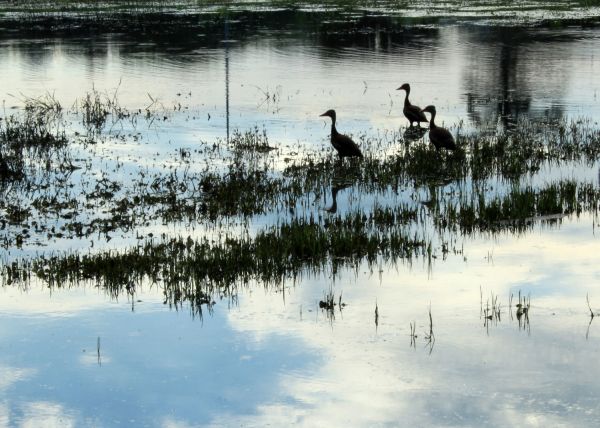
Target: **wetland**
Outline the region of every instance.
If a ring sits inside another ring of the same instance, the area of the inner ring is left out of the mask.
[[[499,2],[325,2],[95,2],[0,5],[0,101],[0,426],[479,426],[594,426],[600,422],[598,374],[600,286],[597,227],[600,198],[600,16],[596,2],[530,2],[516,6]],[[435,150],[426,131],[415,131],[402,113],[404,93],[395,89],[408,81],[413,104],[437,106],[436,122],[454,134],[457,150]],[[329,139],[331,121],[318,115],[334,107],[338,128],[357,143],[364,157],[339,159]]]

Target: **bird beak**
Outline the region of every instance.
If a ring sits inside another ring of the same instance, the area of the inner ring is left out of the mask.
[[[404,88],[400,87],[395,90],[401,90]]]
[[[319,116],[319,117],[328,116],[326,115],[328,114],[324,113],[320,115]]]

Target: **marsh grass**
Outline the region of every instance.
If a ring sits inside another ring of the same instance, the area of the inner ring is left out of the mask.
[[[8,150],[19,153],[23,150],[30,150],[40,153],[53,148],[62,147],[67,144],[67,139],[63,130],[60,129],[60,124],[49,121],[44,117],[37,114],[28,113],[22,116],[12,115],[4,118],[0,123],[0,144]]]
[[[269,286],[306,273],[364,264],[411,262],[420,257],[430,265],[440,255],[461,251],[460,238],[474,234],[521,233],[541,222],[558,225],[564,216],[598,213],[600,190],[592,183],[564,179],[533,187],[527,179],[542,168],[575,161],[589,168],[600,153],[599,131],[586,120],[548,124],[522,122],[514,129],[495,133],[464,135],[457,153],[440,153],[422,142],[406,142],[398,132],[359,136],[366,157],[362,160],[339,160],[329,151],[324,154],[302,152],[291,158],[280,149],[272,151],[266,130],[255,128],[245,132],[233,132],[233,139],[203,143],[205,158],[192,160],[206,166],[190,170],[190,152],[177,151],[172,170],[142,171],[127,181],[117,178],[119,170],[99,174],[88,161],[78,184],[71,181],[68,167],[52,169],[52,177],[9,194],[0,202],[0,217],[9,227],[2,232],[2,246],[21,245],[37,233],[45,238],[80,239],[126,232],[133,233],[140,244],[115,251],[45,255],[13,264],[7,261],[2,268],[4,283],[30,280],[32,274],[53,287],[90,282],[116,296],[145,280],[164,285],[165,301],[177,307],[184,301],[199,309],[218,296],[233,296],[238,285],[257,281]],[[22,116],[9,116],[0,122],[0,140],[3,159],[23,159],[18,150],[29,150],[39,164],[47,164],[39,154],[69,147],[61,124],[53,125],[58,108],[49,101],[37,103]],[[106,113],[120,115],[116,93],[111,102],[95,91],[87,95],[88,107],[80,111],[84,122],[102,127],[107,119]],[[137,236],[137,229],[155,224],[202,228],[218,238],[198,238]],[[251,232],[248,227],[259,215],[272,218]],[[337,209],[326,209],[320,198],[331,193]],[[240,219],[242,227],[233,232],[232,219]],[[348,202],[337,207],[340,190]],[[77,184],[76,191],[65,191]]]
[[[410,330],[410,346],[416,349],[416,340],[418,337],[416,333],[416,321],[414,322],[410,322],[409,326]]]
[[[491,292],[489,298],[487,298],[485,308],[483,304],[483,292],[481,286],[480,288],[481,306],[480,311],[480,315],[483,319],[483,324],[489,334],[489,327],[492,322],[496,326],[500,321],[501,323],[502,306],[499,301],[499,296]]]
[[[27,99],[24,114],[14,114],[0,118],[0,179],[9,180],[21,179],[31,172],[32,168],[45,166],[48,170],[52,157],[66,147],[68,142],[60,117],[62,109],[59,104],[52,103],[44,98],[42,99]]]
[[[88,127],[92,127],[96,129],[100,129],[104,126],[106,119],[110,113],[109,106],[110,108],[110,100],[105,103],[100,93],[94,90],[92,92],[87,94],[81,102],[81,108],[83,111],[83,123]]]
[[[259,127],[254,128],[243,133],[236,129],[229,141],[229,145],[235,153],[240,154],[240,152],[253,153],[265,153],[277,149],[269,145],[269,142],[266,129],[259,130]]]
[[[518,296],[518,303],[514,306],[517,308],[516,312],[516,316],[518,323],[519,329],[523,329],[529,333],[530,331],[530,324],[529,317],[531,305],[531,299],[530,295],[526,296],[521,294],[521,292],[519,289]],[[511,295],[510,302],[512,303],[512,293]],[[511,306],[511,319],[512,317],[512,305]]]
[[[341,315],[343,309],[346,305],[342,300],[342,293],[338,296],[337,303],[336,301],[335,294],[332,287],[326,292],[324,292],[323,299],[319,301],[318,305],[321,310],[325,312],[328,319],[331,322],[335,320],[335,311],[336,305]]]
[[[431,354],[433,350],[435,343],[435,336],[433,328],[433,321],[431,308],[431,304],[430,303],[428,311],[429,325],[429,329],[424,334],[425,341],[425,345],[429,350],[429,354]]]
[[[487,172],[491,162],[510,157],[506,148],[489,152],[486,167],[473,160],[476,145],[492,147],[494,141],[505,141],[506,137],[474,138],[471,147],[467,143],[463,153],[442,156],[426,145],[400,146],[400,151],[381,158],[371,151],[363,163],[341,163],[331,156],[294,160],[280,172],[273,168],[273,155],[263,153],[262,148],[269,147],[265,132],[256,130],[240,134],[230,159],[222,171],[209,167],[202,173],[188,173],[187,169],[149,176],[141,174],[132,185],[124,188],[125,194],[118,198],[116,189],[123,188],[123,184],[113,183],[109,192],[100,181],[85,196],[86,201],[102,199],[117,220],[128,216],[130,209],[143,209],[147,211],[142,217],[174,221],[185,219],[214,221],[234,216],[250,217],[271,212],[283,212],[306,204],[307,200],[340,188],[352,187],[363,193],[408,191],[415,203],[404,202],[394,207],[379,207],[369,212],[380,222],[416,222],[420,214],[418,201],[424,203],[438,228],[469,233],[480,231],[522,230],[538,220],[559,221],[561,216],[595,211],[598,201],[598,191],[592,184],[561,181],[542,188],[523,187],[511,176],[511,184],[491,193],[485,180],[474,180],[484,172],[474,172],[469,165],[476,165]],[[570,124],[570,137],[565,137],[550,145],[534,144],[525,152],[537,159],[536,151],[554,159],[579,160],[575,158],[593,156],[599,144],[597,131],[582,131],[577,124]],[[66,144],[64,134],[51,134],[31,119],[23,125],[12,117],[3,123],[3,141],[19,142],[14,147],[34,146],[33,141],[49,142],[52,146]],[[511,146],[523,150],[519,142],[525,140],[530,128],[525,127]],[[430,199],[424,202],[419,194],[423,188],[429,189]],[[375,141],[374,147],[392,146],[394,141]],[[3,151],[5,159],[22,159],[14,154]],[[114,221],[116,228],[128,222]],[[45,207],[49,198],[42,197]],[[61,205],[74,205],[65,201]]]
[[[101,92],[94,88],[75,103],[75,110],[81,112],[83,125],[93,134],[102,131],[110,118],[113,125],[126,118],[136,117],[143,112],[141,109],[132,113],[120,105],[118,97],[118,93],[121,83],[120,81],[113,93]],[[145,108],[145,114],[148,119],[152,116],[151,107],[154,102]]]
[[[424,242],[399,229],[390,231],[385,235],[371,229],[361,217],[340,220],[324,228],[313,221],[296,221],[260,232],[254,238],[246,237],[239,238],[225,237],[221,241],[182,239],[165,239],[161,243],[149,242],[123,253],[111,252],[95,254],[75,254],[39,257],[21,264],[4,265],[2,269],[3,283],[28,277],[30,271],[52,287],[64,287],[87,282],[103,288],[112,296],[119,295],[127,284],[140,284],[143,279],[164,285],[166,301],[174,305],[186,300],[195,308],[211,295],[231,295],[237,286],[255,280],[265,284],[278,284],[287,278],[296,277],[307,271],[319,271],[329,264],[334,272],[342,266],[354,266],[362,260],[375,264],[382,251],[385,260],[404,259],[408,262],[423,251]],[[331,295],[328,303],[335,303]]]

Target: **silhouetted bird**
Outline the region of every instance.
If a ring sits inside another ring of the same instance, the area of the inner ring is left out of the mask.
[[[452,135],[447,129],[440,127],[436,126],[434,122],[436,111],[435,106],[430,105],[421,110],[424,112],[429,112],[431,116],[429,131],[429,138],[431,142],[437,150],[444,148],[450,150],[456,150],[456,145],[454,139]]]
[[[332,109],[319,116],[327,116],[332,119],[331,134],[331,142],[333,146],[337,151],[341,158],[346,157],[351,157],[356,156],[362,158],[363,156],[358,146],[352,139],[345,135],[338,133],[338,132],[335,126],[336,122],[336,112]]]
[[[11,171],[7,163],[3,157],[1,153],[0,154],[0,178],[3,178],[9,176]]]
[[[406,92],[404,103],[403,113],[410,122],[411,128],[416,121],[419,126],[421,122],[428,122],[427,118],[422,111],[420,107],[411,104],[409,100],[410,88],[410,84],[406,83],[396,89],[399,90],[405,90]]]

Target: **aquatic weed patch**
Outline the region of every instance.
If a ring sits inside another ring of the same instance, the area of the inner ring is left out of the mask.
[[[600,149],[599,132],[589,123],[581,121],[548,125],[525,122],[513,130],[466,136],[459,140],[460,149],[455,153],[436,152],[426,141],[406,142],[397,134],[384,133],[382,137],[360,136],[366,159],[341,161],[331,154],[299,154],[292,158],[278,150],[273,151],[265,130],[254,129],[244,132],[234,132],[231,140],[205,143],[194,162],[206,164],[198,171],[190,171],[191,153],[175,153],[170,170],[152,172],[141,169],[126,182],[94,170],[93,162],[84,160],[77,165],[81,170],[74,174],[64,130],[52,135],[40,124],[37,129],[51,143],[38,145],[28,142],[16,147],[45,147],[66,146],[49,156],[39,156],[35,164],[47,172],[36,179],[35,171],[30,175],[31,181],[26,187],[14,188],[4,198],[6,204],[19,206],[26,204],[33,208],[18,226],[43,233],[49,237],[87,237],[99,232],[108,238],[110,233],[132,230],[155,223],[214,224],[234,218],[252,221],[252,217],[271,214],[304,216],[325,195],[351,186],[356,197],[400,192],[416,203],[423,202],[421,193],[425,190],[433,196],[436,192],[429,189],[458,188],[462,196],[451,203],[464,207],[465,216],[476,207],[469,201],[479,198],[489,179],[509,180],[517,185],[522,177],[533,175],[542,167],[569,162],[594,163]],[[21,123],[11,119],[4,135],[16,135],[25,139]],[[3,245],[7,248],[15,242],[16,232],[4,231]],[[62,224],[52,224],[49,214],[60,217]],[[494,208],[489,206],[486,211],[492,220]],[[442,212],[432,211],[434,218]]]
[[[491,135],[481,136],[476,134],[462,137],[465,146],[470,155],[468,158],[472,179],[482,179],[496,175],[510,179],[518,178],[523,175],[535,173],[545,164],[557,164],[567,161],[579,161],[590,164],[596,161],[600,154],[600,130],[587,120],[567,121],[551,124],[531,122],[526,120],[520,120],[515,129],[501,131]]]
[[[245,236],[240,237],[228,236],[219,240],[182,238],[170,239],[164,237],[160,242],[150,241],[123,252],[110,251],[97,254],[75,254],[48,256],[6,264],[2,266],[2,281],[7,284],[30,278],[31,273],[52,287],[70,286],[85,282],[95,284],[115,296],[127,288],[138,285],[144,278],[150,282],[163,284],[166,298],[174,305],[186,301],[194,305],[198,296],[233,295],[237,286],[256,280],[266,284],[278,284],[287,278],[293,278],[307,271],[318,271],[330,264],[334,270],[345,265],[354,265],[364,260],[374,263],[378,257],[395,261],[403,259],[408,261],[425,253],[425,241],[409,233],[404,226],[378,227],[373,219],[358,213],[320,225],[312,219],[297,220],[259,232],[255,237]]]
[[[107,242],[118,233],[130,242],[118,251],[44,255],[16,266],[5,262],[6,282],[34,275],[54,286],[90,281],[116,294],[144,279],[164,285],[166,302],[207,301],[240,284],[256,281],[271,285],[304,273],[368,263],[408,261],[421,257],[430,264],[439,253],[461,252],[460,239],[473,234],[520,233],[541,222],[558,224],[563,216],[597,213],[599,192],[595,185],[564,179],[533,187],[527,180],[541,169],[568,162],[593,166],[600,152],[599,131],[588,121],[547,124],[521,122],[512,130],[459,136],[459,149],[454,153],[438,152],[424,139],[410,142],[397,133],[358,136],[366,158],[340,160],[329,151],[288,153],[268,138],[266,130],[257,128],[244,132],[234,131],[230,139],[202,142],[197,152],[180,148],[168,155],[168,168],[137,167],[129,176],[123,176],[116,161],[113,171],[99,170],[92,154],[115,139],[136,141],[131,131],[115,135],[103,132],[95,145],[69,143],[61,130],[55,142],[38,147],[76,148],[80,154],[91,153],[78,161],[78,170],[70,169],[68,152],[61,156],[63,167],[51,168],[47,174],[30,174],[31,179],[17,187],[8,188],[0,207],[0,238],[4,247],[20,246],[34,239],[42,245],[54,239],[88,239],[91,244],[101,238]],[[155,225],[172,229],[158,242],[153,239]],[[55,165],[57,150],[53,149],[49,165]],[[80,119],[88,113],[80,109],[74,112]],[[324,206],[328,194],[332,195],[332,206]],[[130,247],[133,240],[145,243]]]
[[[30,169],[38,167],[49,169],[54,155],[67,146],[68,141],[64,130],[55,116],[55,111],[41,111],[28,107],[23,115],[11,115],[0,119],[0,179],[19,179],[30,173]],[[62,162],[64,157],[59,156],[58,163]]]
[[[129,293],[144,281],[161,284],[165,294],[165,302],[175,305],[187,302],[194,306],[197,302],[235,295],[238,286],[256,281],[266,286],[279,284],[309,272],[319,272],[329,268],[334,273],[344,267],[354,267],[364,262],[370,265],[408,263],[421,258],[429,263],[439,254],[445,255],[449,251],[462,252],[459,237],[479,233],[524,232],[537,222],[547,221],[550,225],[568,215],[589,212],[596,216],[600,200],[600,191],[593,184],[567,181],[552,184],[542,189],[516,188],[504,196],[486,198],[483,194],[459,206],[454,205],[453,197],[438,196],[437,201],[426,204],[425,213],[421,205],[399,204],[393,207],[373,206],[371,210],[360,210],[340,215],[298,218],[267,227],[254,234],[218,234],[214,238],[169,237],[164,235],[157,240],[151,239],[128,250],[44,256],[3,264],[2,281],[7,284],[30,280],[34,276],[53,287],[69,286],[81,283],[91,283],[116,296],[125,291]]]
[[[486,191],[480,191],[462,199],[460,203],[449,201],[440,202],[434,198],[434,203],[429,205],[435,225],[441,229],[449,229],[462,234],[469,234],[481,232],[494,233],[507,231],[512,232],[522,232],[529,229],[538,222],[557,222],[570,215],[579,215],[586,212],[596,216],[600,205],[600,190],[594,185],[590,183],[579,183],[569,180],[553,183],[541,188],[535,188],[528,186],[523,188],[515,187],[503,194],[494,196],[486,195]]]

